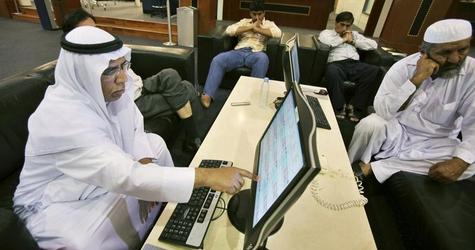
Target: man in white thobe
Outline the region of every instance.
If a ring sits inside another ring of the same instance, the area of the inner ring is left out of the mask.
[[[123,95],[131,83],[126,73],[130,65],[130,49],[122,46],[122,41],[101,29],[89,26],[75,28],[63,37],[61,43],[62,47],[55,71],[55,84],[47,89],[44,99],[30,118],[28,123],[29,135],[25,151],[25,161],[20,177],[20,181],[14,196],[14,210],[24,222],[40,247],[44,249],[132,249],[137,248],[154,221],[161,207],[156,205],[155,201],[187,202],[194,187],[206,186],[229,193],[236,193],[244,183],[243,177],[252,177],[252,173],[236,168],[215,169],[173,168],[172,160],[164,142],[158,135],[145,133],[143,129],[143,118],[129,94]]]
[[[376,112],[361,121],[357,126],[349,148],[349,157],[351,162],[358,164],[365,176],[373,172],[378,181],[382,183],[398,171],[406,171],[426,175],[435,180],[446,183],[471,177],[475,172],[475,153],[473,149],[475,144],[475,59],[467,56],[470,46],[472,27],[468,21],[457,19],[450,19],[437,22],[428,27],[424,35],[424,41],[421,47],[421,52],[411,55],[397,62],[387,73],[375,97],[374,105]],[[354,166],[355,172],[359,172],[358,166]],[[457,137],[461,133],[462,139]]]

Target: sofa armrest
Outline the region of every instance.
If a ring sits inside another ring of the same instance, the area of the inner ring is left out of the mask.
[[[388,190],[394,209],[397,213],[400,230],[403,234],[404,242],[416,245],[407,248],[416,249],[475,249],[475,242],[473,239],[473,232],[475,232],[475,191],[475,177],[448,184],[442,184],[434,181],[424,175],[420,175],[406,172],[397,172],[383,184]]]
[[[176,70],[183,79],[195,83],[194,60],[194,52],[192,48],[182,47],[151,46],[136,45],[125,45],[132,49],[132,67],[133,71],[144,79],[153,75],[166,68],[172,68]]]
[[[0,208],[0,245],[2,245],[2,249],[24,249],[33,250],[40,249],[38,245],[20,218],[9,209]]]
[[[198,35],[197,41],[198,47],[198,83],[204,85],[204,84],[206,80],[210,65],[211,62],[214,56],[214,45],[213,40],[214,40],[213,36],[207,34],[205,35]]]
[[[233,49],[237,45],[238,39],[237,37],[234,37],[222,34],[224,35],[222,36],[214,39],[215,49],[214,54],[216,55],[222,52],[229,51]]]
[[[317,53],[316,49],[317,49],[316,45],[313,39],[313,34],[300,34],[298,37],[298,52],[300,72],[300,80],[301,84],[314,85],[317,83],[312,79],[313,70],[313,66],[315,59],[315,54]]]
[[[323,86],[322,81],[322,80],[324,76],[327,64],[327,62],[330,50],[330,46],[327,45],[323,43],[318,40],[318,35],[314,35],[313,38],[314,44],[315,42],[316,50],[315,57],[313,62],[311,78],[310,78],[312,83],[318,86]]]
[[[378,49],[365,51],[361,50],[357,50],[360,55],[360,60],[364,62],[378,66],[382,66],[389,67],[394,63],[394,59],[391,54],[384,50],[380,47],[376,48]]]
[[[224,32],[224,31],[220,25],[221,29],[218,28],[210,33],[206,34],[198,35],[197,44],[198,42],[198,82],[204,85],[209,69],[212,59],[219,53],[233,49],[237,42],[237,38],[228,36]]]
[[[280,38],[272,38],[267,41],[266,51],[265,51],[269,59],[269,65],[267,75],[270,79],[279,80],[283,80],[281,76],[279,79],[279,75],[282,75],[281,70],[282,72],[282,62],[281,64],[282,58],[282,49],[280,46]]]

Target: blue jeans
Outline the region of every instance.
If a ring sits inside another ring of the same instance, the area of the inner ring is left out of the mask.
[[[242,48],[240,49],[223,52],[214,57],[211,63],[210,68],[204,88],[204,93],[212,97],[213,97],[216,91],[219,87],[221,83],[225,73],[237,68],[245,66],[251,69],[251,76],[261,78],[265,77],[268,69],[269,61],[267,55],[263,52],[252,52],[251,48]]]

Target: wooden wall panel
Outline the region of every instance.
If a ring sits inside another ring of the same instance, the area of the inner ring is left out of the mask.
[[[197,1],[189,0],[180,0],[180,6],[193,6],[197,5],[198,11],[198,34],[206,34],[215,27],[216,23],[217,4],[217,0],[201,0]]]
[[[0,0],[0,16],[3,17],[10,18],[10,12],[8,8],[8,4],[6,0]]]
[[[370,13],[364,32],[364,35],[369,36],[373,36],[376,26],[382,11],[384,4],[385,0],[375,0]]]
[[[475,2],[465,2],[455,1],[452,6],[448,13],[447,18],[458,18],[465,19],[471,22],[472,24],[472,28],[475,29]],[[475,47],[475,39],[471,39],[471,45]]]
[[[273,21],[278,25],[312,29],[321,30],[325,29],[329,15],[334,6],[334,0],[265,0],[267,10],[266,13],[266,18]],[[247,7],[250,1],[248,0],[225,0],[223,8],[223,19],[236,21],[250,16]]]
[[[394,0],[393,2],[380,37],[380,43],[385,46],[396,48],[406,53],[412,53],[417,52],[422,41],[424,32],[429,25],[437,21],[445,18],[454,0]],[[422,13],[422,10],[427,3],[423,1],[431,1],[430,5],[426,14],[418,17],[418,12]],[[421,21],[420,26],[418,25],[417,21]]]
[[[55,20],[58,26],[62,26],[64,21],[64,18],[71,12],[82,7],[79,0],[52,0],[52,3],[54,11]]]
[[[12,18],[12,13],[15,13],[16,11],[15,7],[14,0],[0,0],[0,16],[10,18]]]

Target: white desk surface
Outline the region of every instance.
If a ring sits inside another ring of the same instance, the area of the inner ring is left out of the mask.
[[[328,96],[318,96],[321,105],[331,126],[331,130],[317,128],[317,148],[322,170],[299,199],[289,210],[285,215],[284,224],[278,232],[268,238],[267,249],[376,249],[376,247],[364,208],[359,206],[337,211],[323,207],[316,198],[320,199],[332,205],[361,199],[358,192],[344,145],[330,101]],[[259,107],[259,92],[262,79],[244,77],[240,78],[219,114],[190,165],[197,166],[202,159],[219,159],[233,161],[234,166],[247,169],[253,171],[255,148],[258,141],[275,111],[272,101],[278,96],[282,96],[285,89],[283,81],[271,81],[269,93],[268,105],[264,107]],[[243,249],[244,235],[238,232],[230,223],[226,212],[218,219],[211,222],[204,243],[204,249]],[[146,244],[157,246],[164,249],[188,249],[159,241],[157,241],[176,204],[168,203],[162,214],[146,240]],[[244,106],[230,106],[231,102],[240,102],[249,100],[252,105]],[[304,92],[319,87],[302,86]],[[250,188],[250,181],[248,180],[243,188]],[[227,201],[231,197],[226,194],[221,195]]]

